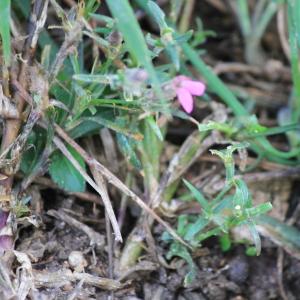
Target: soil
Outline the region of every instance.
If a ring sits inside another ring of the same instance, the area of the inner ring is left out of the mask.
[[[183,282],[188,269],[182,260],[173,261],[170,269],[158,264],[156,258],[147,250],[143,256],[142,260],[155,262],[155,267],[151,270],[142,270],[135,272],[125,279],[126,284],[124,288],[114,292],[115,299],[187,299],[212,299],[216,300],[235,299],[252,299],[256,300],[267,299],[281,299],[279,285],[280,273],[278,269],[279,249],[268,240],[263,240],[263,250],[260,256],[247,256],[245,246],[241,245],[236,245],[226,253],[221,250],[219,240],[214,238],[206,242],[203,246],[204,251],[194,258],[197,265],[197,276],[187,287],[183,289]],[[80,251],[86,261],[85,272],[101,277],[108,277],[108,259],[107,252],[102,248],[91,248],[88,236],[80,230],[71,226],[65,222],[52,217],[45,213],[41,216],[43,225],[40,229],[27,228],[21,231],[16,250],[25,252],[37,263],[33,263],[33,269],[37,272],[52,273],[63,269],[72,269],[68,260],[72,251]],[[59,210],[63,209],[70,215],[90,226],[96,231],[105,235],[105,227],[98,214],[89,214],[83,213],[92,210],[91,206],[56,195],[60,200],[56,209]],[[299,291],[300,261],[284,253],[282,276],[284,287],[289,299],[298,299]],[[61,280],[60,284],[53,284],[39,290],[39,299],[68,299],[74,286],[68,281]],[[108,292],[88,285],[84,285],[75,299],[107,299]],[[157,251],[162,253],[166,250],[164,244],[157,244]],[[64,207],[67,200],[69,208]],[[45,203],[45,211],[47,211],[47,203]]]

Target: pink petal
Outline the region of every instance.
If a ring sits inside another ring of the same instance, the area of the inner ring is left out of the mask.
[[[181,84],[183,81],[190,80],[192,79],[184,75],[179,75],[175,77],[174,80],[175,84]]]
[[[189,91],[192,95],[201,96],[204,94],[205,89],[205,85],[201,82],[199,81],[185,80],[181,82],[181,86]]]
[[[176,91],[177,96],[180,103],[183,108],[187,113],[191,113],[193,109],[193,98],[191,94],[187,89],[183,88],[178,88]]]

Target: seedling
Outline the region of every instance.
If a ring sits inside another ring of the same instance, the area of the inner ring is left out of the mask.
[[[192,184],[185,180],[184,183],[201,207],[202,211],[200,215],[183,215],[179,216],[177,230],[178,234],[186,241],[195,248],[200,246],[207,239],[213,236],[226,236],[232,228],[242,225],[246,225],[251,234],[253,243],[256,251],[256,255],[259,255],[261,251],[261,243],[260,238],[255,226],[256,218],[268,212],[272,207],[270,202],[263,203],[256,206],[253,205],[251,195],[245,182],[243,179],[235,175],[235,171],[233,155],[234,151],[243,149],[248,145],[236,143],[229,146],[224,150],[211,150],[212,154],[217,155],[221,158],[224,164],[226,176],[224,187],[213,199],[209,200],[196,188]],[[190,270],[185,279],[185,284],[189,283],[195,275],[195,266],[193,262],[191,254],[187,248],[175,241],[169,239],[170,245],[170,250],[167,256],[170,260],[173,256],[178,256],[186,260],[190,268]],[[163,238],[168,241],[168,235],[164,235]],[[228,249],[228,240],[226,245],[222,245]]]

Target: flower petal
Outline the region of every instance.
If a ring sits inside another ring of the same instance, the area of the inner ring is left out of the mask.
[[[203,95],[205,90],[205,86],[202,82],[198,81],[187,80],[183,80],[181,83],[181,86],[189,91],[192,95],[201,96]]]
[[[191,113],[193,109],[193,98],[191,94],[187,89],[183,88],[178,88],[176,91],[177,96],[180,103],[183,108],[187,113]]]
[[[180,84],[184,81],[188,80],[192,80],[192,79],[184,75],[179,75],[175,77],[174,80],[175,84]]]

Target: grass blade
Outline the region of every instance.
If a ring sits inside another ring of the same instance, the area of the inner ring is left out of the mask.
[[[9,0],[1,0],[0,3],[0,31],[2,42],[4,61],[6,66],[10,65],[11,50],[10,31],[10,13],[11,1]]]

